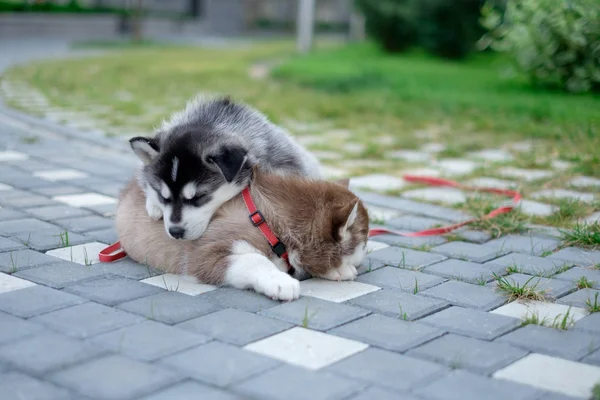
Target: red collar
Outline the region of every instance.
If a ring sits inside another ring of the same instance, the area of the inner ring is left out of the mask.
[[[252,224],[260,230],[269,243],[272,250],[277,256],[285,261],[288,266],[288,273],[293,276],[294,270],[289,261],[288,253],[285,246],[273,232],[266,222],[263,215],[257,208],[252,198],[250,191],[250,186],[244,188],[242,192],[242,196],[245,204],[250,214],[249,218]]]

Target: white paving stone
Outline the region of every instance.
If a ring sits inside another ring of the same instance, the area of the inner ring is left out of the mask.
[[[13,188],[14,187],[1,183],[0,184],[0,191],[12,190]]]
[[[366,206],[370,219],[373,220],[387,221],[397,217],[401,215],[401,213],[395,210],[387,208],[369,205]]]
[[[402,175],[406,175],[423,176],[437,177],[441,176],[441,171],[437,169],[431,168],[413,168],[415,169],[410,169],[402,170]]]
[[[325,135],[330,138],[341,139],[347,139],[353,136],[353,132],[347,129],[331,129],[326,132]]]
[[[478,163],[470,160],[460,159],[443,159],[434,163],[434,166],[440,169],[443,175],[453,176],[470,174],[478,167]]]
[[[330,140],[326,137],[317,135],[304,135],[302,136],[296,136],[295,138],[298,142],[304,146],[320,145],[326,143]]]
[[[38,171],[33,173],[34,176],[50,181],[58,181],[76,179],[85,178],[89,176],[89,175],[83,172],[71,169],[57,169],[59,170],[54,170]]]
[[[107,245],[99,242],[91,242],[89,243],[56,249],[46,252],[46,254],[62,259],[84,265],[88,265],[99,263],[98,253],[102,250],[107,247]]]
[[[400,159],[408,162],[417,163],[426,163],[431,161],[431,156],[429,153],[420,151],[412,150],[400,150],[398,151],[389,152],[388,156],[395,159]]]
[[[454,188],[441,188],[434,187],[430,188],[417,189],[409,191],[403,192],[402,196],[409,198],[434,202],[440,202],[448,204],[456,204],[465,202],[467,198],[466,194],[461,190]]]
[[[366,349],[368,345],[360,342],[339,337],[320,332],[298,327],[296,327],[281,333],[245,346],[244,349],[278,359],[291,364],[314,370],[319,369],[334,363]]]
[[[577,176],[579,177],[575,177],[570,181],[570,185],[577,187],[600,187],[600,179],[586,176]]]
[[[368,240],[367,243],[366,249],[367,253],[369,253],[383,249],[389,247],[389,245],[388,244],[372,240]]]
[[[511,181],[493,178],[487,177],[480,177],[467,181],[466,184],[470,186],[481,188],[490,188],[507,189],[511,189],[517,187],[517,183]]]
[[[378,136],[372,139],[373,143],[376,143],[382,145],[393,145],[395,142],[395,138],[392,136],[382,135],[384,136]]]
[[[570,396],[583,397],[586,399],[590,398],[592,388],[596,383],[600,382],[600,367],[590,365],[534,353],[532,353],[510,365],[494,373],[493,378],[504,379],[529,385],[543,389],[564,394]]]
[[[63,203],[67,204],[74,207],[82,207],[117,203],[117,199],[107,196],[95,193],[84,193],[80,194],[57,196],[53,197],[53,200]]]
[[[528,215],[537,216],[548,216],[552,214],[556,211],[557,207],[535,201],[523,199],[520,203],[520,208],[523,213]]]
[[[342,165],[348,168],[369,168],[374,169],[387,167],[386,166],[390,163],[385,161],[372,159],[348,159],[343,161]]]
[[[422,151],[430,153],[438,153],[443,151],[446,149],[446,145],[442,143],[441,143],[431,142],[433,143],[428,143],[422,146],[421,149]]]
[[[328,166],[321,166],[321,172],[326,179],[337,179],[345,177],[349,175],[348,171],[344,170],[344,169]]]
[[[333,281],[314,278],[302,281],[300,287],[301,295],[306,296],[313,297],[333,302],[339,303],[367,294],[381,289],[380,287],[355,281]]]
[[[141,282],[162,288],[170,291],[174,291],[193,296],[208,292],[216,289],[217,286],[199,283],[197,279],[191,276],[171,274],[164,274],[141,280]]]
[[[552,168],[553,168],[560,171],[564,171],[569,169],[572,165],[572,163],[566,161],[560,160],[552,160],[551,163]]]
[[[0,293],[3,293],[25,288],[28,287],[35,286],[36,284],[32,282],[19,278],[4,273],[0,273]]]
[[[351,153],[360,153],[364,151],[366,147],[362,144],[358,143],[345,143],[342,147],[344,151]]]
[[[540,321],[544,321],[544,326],[551,326],[556,322],[558,322],[568,314],[568,323],[570,327],[577,321],[589,314],[586,309],[559,304],[530,300],[528,301],[513,301],[490,312],[492,313],[522,319],[533,316],[537,316]]]
[[[468,152],[468,156],[478,159],[490,162],[505,162],[513,160],[514,157],[508,152],[501,149],[486,149],[478,151],[469,153]]]
[[[521,152],[528,152],[532,150],[533,148],[533,143],[528,141],[524,141],[522,142],[517,142],[509,144],[506,147],[514,151]]]
[[[531,197],[538,199],[543,198],[566,199],[577,200],[588,203],[592,203],[594,200],[594,194],[590,193],[584,193],[563,189],[545,189],[532,194]]]
[[[546,179],[552,177],[554,173],[548,170],[532,169],[524,169],[512,167],[503,167],[498,170],[498,174],[505,177],[519,179],[527,181],[532,181],[542,179]]]
[[[376,174],[371,175],[361,176],[359,177],[351,178],[350,183],[350,187],[354,188],[371,189],[369,190],[380,191],[395,190],[403,188],[405,186],[405,182],[401,179],[390,175]]]
[[[0,162],[5,161],[9,161],[24,160],[29,158],[30,157],[26,154],[22,153],[13,151],[0,151]]]
[[[330,151],[319,151],[316,150],[311,152],[319,159],[324,160],[334,160],[341,159],[342,155],[336,152]]]

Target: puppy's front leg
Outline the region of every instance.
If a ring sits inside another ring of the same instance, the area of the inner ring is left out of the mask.
[[[147,212],[151,219],[156,220],[160,220],[163,216],[162,210],[161,209],[150,196],[146,196],[146,208]]]

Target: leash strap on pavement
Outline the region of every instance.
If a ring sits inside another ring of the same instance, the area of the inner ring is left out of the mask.
[[[127,256],[126,252],[122,249],[119,240],[113,244],[100,251],[98,255],[99,261],[107,263],[116,261],[121,259]]]

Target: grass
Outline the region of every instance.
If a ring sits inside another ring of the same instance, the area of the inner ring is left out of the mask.
[[[403,309],[401,305],[399,303],[399,311],[398,318],[403,320],[408,321],[408,314],[405,312],[403,312]]]
[[[592,396],[591,400],[600,400],[600,383],[598,383],[594,385],[592,389]]]
[[[600,223],[596,222],[592,223],[583,223],[575,225],[572,230],[561,231],[565,245],[584,247],[594,249],[600,248]]]
[[[549,327],[562,330],[567,330],[573,325],[575,321],[573,315],[571,314],[571,310],[570,306],[566,313],[557,315],[551,323],[547,318],[540,318],[539,313],[535,312],[526,315],[523,319],[521,325],[522,326],[530,325],[531,324]]]
[[[310,321],[318,312],[318,310],[316,310],[311,314],[309,316],[309,304],[307,303],[304,314],[301,326],[304,328],[308,328]]]
[[[590,313],[600,312],[600,308],[599,293],[595,293],[593,302],[589,297],[586,301],[586,305]]]
[[[468,227],[487,231],[494,237],[498,237],[510,234],[516,234],[524,232],[528,229],[526,226],[530,219],[518,210],[514,209],[511,212],[497,216],[496,218],[477,221]],[[480,217],[486,215],[498,206],[496,198],[489,196],[476,196],[467,198],[465,202],[459,206],[462,210],[476,217]]]
[[[538,288],[541,278],[532,276],[525,283],[521,284],[510,280],[505,277],[500,276],[494,273],[493,275],[497,283],[497,289],[508,295],[510,301],[517,299],[523,299],[542,300],[544,299],[545,291]],[[535,278],[538,282],[531,283]]]
[[[595,282],[588,280],[588,278],[584,276],[582,276],[576,281],[576,285],[578,289],[591,288],[593,288],[595,284]]]

